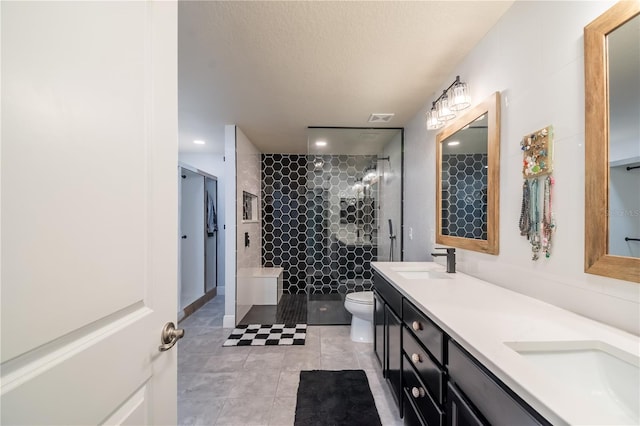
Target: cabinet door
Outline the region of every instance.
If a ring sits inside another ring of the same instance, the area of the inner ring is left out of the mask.
[[[387,380],[390,382],[397,405],[400,406],[402,387],[401,383],[402,371],[401,367],[402,349],[401,351],[402,322],[389,307],[385,304],[385,310],[387,326],[387,345],[386,349],[388,362]]]
[[[384,350],[385,348],[385,306],[384,302],[374,290],[374,351],[379,362],[382,368],[383,376],[386,376],[387,364]]]
[[[486,424],[476,415],[468,402],[464,398],[456,387],[456,386],[449,383],[448,385],[447,398],[447,412],[448,424],[451,426],[482,426]]]

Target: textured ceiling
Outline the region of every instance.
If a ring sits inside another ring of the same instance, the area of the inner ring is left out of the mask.
[[[367,121],[371,113],[395,113],[394,118],[382,127],[403,127],[427,101],[431,100],[455,67],[511,5],[512,1],[423,1],[415,2],[393,1],[367,2],[333,1],[207,2],[183,1],[179,3],[179,120],[181,152],[221,152],[220,145],[209,141],[223,141],[225,124],[236,124],[259,149],[266,153],[303,153],[307,151],[307,126],[373,127]],[[207,139],[207,146],[193,145],[193,139]]]

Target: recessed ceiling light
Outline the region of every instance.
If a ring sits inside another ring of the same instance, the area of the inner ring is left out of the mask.
[[[460,144],[460,142],[458,141],[451,141],[450,143],[449,141],[447,145],[450,146],[455,146]]]
[[[315,142],[315,145],[319,147],[323,147],[327,145],[327,142],[322,140],[319,140]]]
[[[205,141],[203,140],[194,140],[193,143],[199,145],[204,145],[205,143]]]

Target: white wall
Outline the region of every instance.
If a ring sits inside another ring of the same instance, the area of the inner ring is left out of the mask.
[[[261,154],[249,139],[236,126],[236,161],[237,169],[236,173],[237,187],[236,199],[237,207],[237,268],[244,268],[261,267],[261,238],[262,234],[261,215],[262,198],[261,193]],[[242,203],[243,191],[257,196],[257,213],[257,221],[245,223],[242,219]],[[245,232],[249,232],[250,245],[245,248],[244,239]]]
[[[636,334],[640,334],[640,285],[584,273],[584,74],[583,27],[615,3],[609,2],[516,2],[497,24],[472,51],[441,86],[445,87],[458,75],[469,84],[474,105],[496,91],[502,91],[500,221],[500,255],[494,256],[458,249],[458,270],[496,284],[542,300]],[[523,135],[551,124],[555,131],[555,168],[554,208],[557,226],[551,258],[532,262],[530,244],[517,232],[521,198],[521,154],[519,143]],[[435,222],[435,131],[426,131],[424,114],[438,94],[434,94],[405,128],[405,260],[431,260]],[[408,239],[409,229],[413,230],[413,239]]]
[[[377,258],[381,261],[388,261],[390,253],[390,245],[388,219],[392,219],[393,231],[396,236],[393,245],[393,257],[394,261],[400,261],[401,209],[401,202],[402,138],[402,131],[398,130],[397,134],[384,148],[381,157],[389,157],[389,161],[383,160],[378,160],[378,167],[382,171],[380,189],[380,212],[378,226],[378,243]]]
[[[223,327],[228,328],[235,326],[236,298],[236,184],[236,126],[232,125],[225,125],[225,143],[224,141],[225,162],[224,175],[230,178],[225,179],[224,190],[225,234],[230,237],[225,239],[224,249],[225,253],[225,314],[223,320]]]
[[[179,265],[179,309],[178,316],[182,315],[184,309],[204,295],[204,274],[205,270],[204,253],[205,236],[202,228],[205,221],[203,196],[204,190],[204,176],[180,166],[178,170],[179,176],[179,208],[180,226],[179,235],[183,235],[188,238],[178,240],[180,245],[179,256],[180,260]]]
[[[225,239],[226,233],[224,228],[226,215],[224,206],[225,204],[225,163],[222,155],[195,153],[181,153],[179,155],[179,161],[194,168],[216,177],[218,182],[217,214],[218,224],[218,269],[217,273],[218,283],[218,294],[224,294],[225,276]]]
[[[237,225],[236,256],[237,273],[236,286],[236,322],[241,320],[248,311],[253,303],[249,289],[251,285],[250,281],[241,270],[251,268],[261,267],[261,243],[262,235],[261,212],[262,201],[261,190],[261,154],[239,128],[236,127],[236,221]],[[243,191],[257,196],[257,212],[253,212],[259,220],[250,222],[243,221]],[[245,246],[245,233],[249,234],[249,246]]]

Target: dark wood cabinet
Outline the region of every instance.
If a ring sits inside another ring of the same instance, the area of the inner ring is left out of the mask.
[[[489,424],[480,419],[480,416],[475,413],[470,403],[466,401],[466,400],[456,386],[449,383],[448,385],[447,398],[447,416],[449,420],[449,425],[454,426],[484,426]]]
[[[388,366],[387,374],[386,378],[391,386],[393,395],[396,400],[397,407],[401,407],[402,383],[402,357],[401,353],[402,343],[402,324],[401,320],[387,305],[386,318],[387,322]]]
[[[376,356],[380,362],[383,374],[391,388],[394,399],[401,413],[402,411],[402,367],[401,363],[402,339],[402,318],[401,314],[402,304],[402,295],[389,283],[376,273],[374,277],[374,349]]]
[[[385,313],[385,304],[383,300],[375,290],[374,293],[374,352],[379,362],[383,372],[383,376],[385,376],[388,367],[385,354],[386,336]]]
[[[546,420],[453,339],[421,310],[404,297],[392,284],[374,271],[374,323],[375,331],[374,350],[381,364],[384,376],[390,385],[397,404],[401,407],[405,425],[450,426],[515,425],[522,426],[551,424]]]
[[[528,426],[551,425],[524,401],[519,397],[505,384],[494,375],[476,359],[454,341],[450,340],[448,346],[448,369],[451,383],[464,394],[473,408],[487,420],[487,424],[509,426],[513,425]]]

